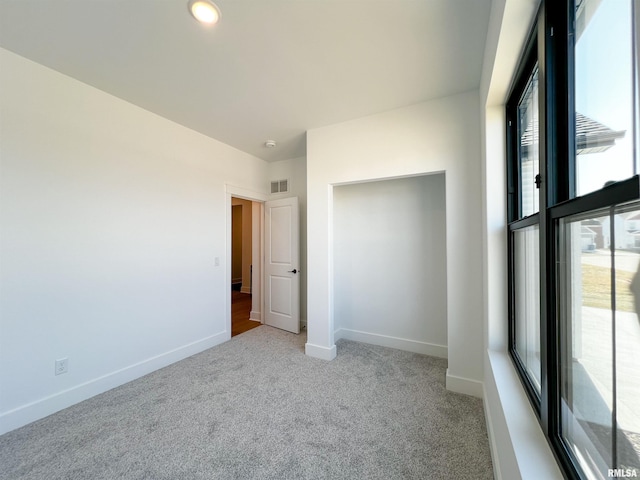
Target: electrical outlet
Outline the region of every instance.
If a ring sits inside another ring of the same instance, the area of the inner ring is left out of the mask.
[[[67,373],[68,369],[68,358],[63,358],[55,361],[55,375],[59,375],[62,374]]]

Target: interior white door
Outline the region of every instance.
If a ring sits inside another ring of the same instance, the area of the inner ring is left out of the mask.
[[[299,248],[299,218],[298,197],[293,197],[265,202],[265,324],[296,333],[300,332],[300,281]]]

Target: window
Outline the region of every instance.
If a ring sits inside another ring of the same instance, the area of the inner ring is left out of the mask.
[[[575,11],[575,116],[576,150],[575,162],[577,195],[583,195],[602,188],[605,183],[629,178],[636,173],[633,158],[633,56],[633,37],[631,31],[632,0],[576,0]]]
[[[539,211],[539,198],[536,179],[539,172],[539,152],[538,89],[538,69],[536,65],[528,80],[525,91],[518,105],[518,119],[519,173],[519,186],[521,190],[521,216],[529,216]]]
[[[636,233],[627,229],[627,220],[640,213],[640,203],[636,203],[565,217],[559,221],[561,280],[560,322],[561,380],[561,437],[586,471],[598,479],[598,472],[607,472],[609,468],[631,469],[640,467],[640,350],[640,325],[637,314],[635,295],[640,298],[640,278],[636,280],[640,263],[640,250],[636,245]]]
[[[621,473],[640,477],[640,265],[640,179],[637,168],[638,92],[638,67],[640,3],[634,0],[544,0],[507,104],[509,279],[509,351],[545,433],[567,478],[605,479]]]
[[[512,132],[511,150],[514,161],[510,169],[510,210],[509,214],[510,269],[513,286],[511,294],[510,310],[513,322],[510,334],[512,348],[511,352],[532,396],[538,399],[541,393],[540,322],[539,211],[539,109],[538,68],[535,56],[535,50],[531,44],[529,54],[522,77],[513,94],[514,102],[508,107],[508,117]]]
[[[540,357],[540,309],[539,248],[539,229],[537,225],[533,225],[519,229],[513,231],[514,281],[514,308],[515,328],[514,349],[538,396],[540,395],[541,384],[540,370],[541,366]]]

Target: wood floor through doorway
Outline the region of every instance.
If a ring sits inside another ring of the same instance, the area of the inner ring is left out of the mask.
[[[252,304],[252,298],[251,294],[242,293],[232,289],[232,304],[231,308],[232,324],[232,337],[262,325],[257,321],[249,320]]]

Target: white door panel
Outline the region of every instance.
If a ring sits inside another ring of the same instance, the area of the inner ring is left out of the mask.
[[[293,212],[291,206],[283,206],[270,208],[272,232],[271,255],[271,260],[273,264],[288,265],[292,265],[292,239],[291,230],[292,216]]]
[[[300,332],[299,303],[300,284],[299,265],[299,225],[298,202],[296,197],[265,202],[265,324],[296,333]]]
[[[290,299],[291,297],[288,292],[292,290],[291,279],[284,277],[271,276],[271,290],[272,294],[271,299],[271,311],[276,314],[290,316],[292,313],[292,307]]]

